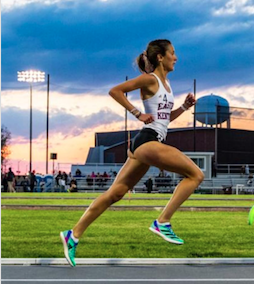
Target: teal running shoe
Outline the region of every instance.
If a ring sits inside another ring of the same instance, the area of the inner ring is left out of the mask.
[[[159,225],[157,220],[155,220],[148,229],[160,236],[165,240],[171,243],[177,244],[181,245],[184,244],[184,241],[176,235],[173,231],[170,223],[166,223],[163,225]]]
[[[254,205],[253,205],[250,210],[249,213],[248,220],[248,224],[251,225],[253,224],[254,220]]]
[[[60,232],[60,237],[62,241],[64,249],[64,253],[67,260],[72,267],[76,266],[75,257],[76,252],[76,248],[78,244],[71,238],[71,234],[72,232],[71,230],[67,230],[67,231]]]

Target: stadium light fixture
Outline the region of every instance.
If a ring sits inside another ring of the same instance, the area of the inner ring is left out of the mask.
[[[32,70],[28,70],[30,71],[18,71],[18,81],[23,82],[27,82],[31,83],[36,82],[44,82],[45,80],[45,72],[38,71]]]
[[[45,72],[38,71],[34,70],[30,70],[28,71],[18,71],[17,74],[17,80],[20,82],[26,82],[30,83],[30,150],[29,167],[29,171],[31,175],[32,169],[32,83],[43,82],[45,81]]]

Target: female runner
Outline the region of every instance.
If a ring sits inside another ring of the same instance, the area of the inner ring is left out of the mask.
[[[188,94],[184,102],[179,108],[172,110],[174,103],[173,93],[167,77],[168,73],[173,71],[177,61],[177,57],[173,46],[169,40],[154,40],[148,44],[147,49],[136,59],[140,70],[143,74],[131,80],[125,82],[112,88],[109,93],[114,99],[136,117],[136,118],[144,123],[142,130],[134,138],[128,151],[128,158],[116,177],[112,186],[92,203],[82,216],[73,229],[61,232],[60,236],[63,243],[65,256],[71,266],[75,266],[75,254],[78,241],[88,226],[110,206],[114,203],[122,199],[129,189],[132,189],[145,174],[151,165],[167,171],[177,173],[185,177],[177,186],[171,198],[158,218],[153,221],[149,229],[170,243],[179,244],[184,244],[184,241],[173,232],[170,220],[174,213],[180,206],[194,191],[202,181],[204,177],[203,173],[193,161],[176,148],[163,143],[166,139],[168,123],[174,120],[196,103],[193,94]],[[129,92],[140,89],[140,95],[144,105],[145,113],[142,113],[132,105],[130,101],[126,98],[125,93]]]

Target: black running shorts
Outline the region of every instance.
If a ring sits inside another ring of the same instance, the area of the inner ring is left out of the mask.
[[[164,142],[158,137],[158,133],[154,130],[149,128],[143,128],[134,138],[131,142],[130,145],[130,150],[133,154],[138,147],[147,142],[153,141]]]

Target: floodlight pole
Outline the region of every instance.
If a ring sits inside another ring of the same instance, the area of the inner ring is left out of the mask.
[[[32,70],[28,71],[18,71],[18,81],[25,82],[29,82],[30,84],[30,146],[29,165],[29,171],[31,174],[32,170],[32,123],[32,82],[44,82],[45,80],[45,73],[40,71],[35,71]]]
[[[48,73],[47,78],[47,110],[46,127],[46,174],[48,174],[48,141],[49,125],[49,88],[50,76]]]
[[[32,83],[30,83],[30,150],[29,165],[29,171],[31,174],[32,170]]]
[[[193,125],[194,130],[193,132],[194,136],[193,139],[194,137],[193,144],[194,144],[193,147],[194,148],[193,151],[196,152],[196,103],[194,106],[194,115],[193,120],[194,118]],[[196,100],[196,79],[194,79],[194,97]]]

